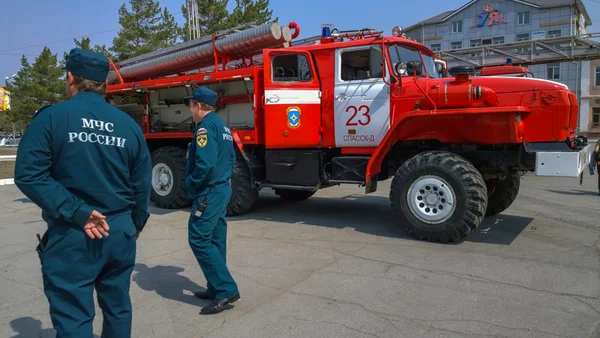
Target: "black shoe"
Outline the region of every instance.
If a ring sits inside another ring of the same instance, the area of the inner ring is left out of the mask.
[[[194,293],[195,297],[200,298],[198,299],[210,300],[214,300],[215,298],[215,296],[211,296],[206,292],[208,291],[198,291]]]
[[[237,295],[227,298],[214,300],[212,303],[205,307],[201,309],[200,314],[213,314],[218,313],[224,310],[228,307],[228,305],[240,299],[240,295],[238,293]]]

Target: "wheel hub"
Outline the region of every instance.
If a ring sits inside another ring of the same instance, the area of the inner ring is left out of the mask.
[[[174,182],[173,178],[173,174],[171,170],[168,166],[163,163],[158,163],[153,167],[152,174],[152,185],[154,190],[157,194],[161,196],[165,196],[169,194],[173,187]]]
[[[441,178],[436,176],[424,176],[417,179],[411,186],[408,191],[407,201],[411,212],[416,218],[423,222],[431,224],[439,224],[449,219],[452,215],[455,209],[455,194],[453,190],[447,182]]]

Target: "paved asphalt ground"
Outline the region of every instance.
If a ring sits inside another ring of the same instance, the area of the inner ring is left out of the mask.
[[[187,210],[154,210],[149,224],[138,242],[138,263],[133,274],[131,294],[134,307],[134,337],[254,337],[259,338],[278,337],[342,338],[355,337],[598,337],[600,329],[600,289],[599,272],[600,198],[597,194],[596,179],[587,173],[582,187],[576,179],[543,179],[528,175],[523,179],[521,192],[515,204],[500,216],[489,219],[464,242],[456,244],[437,244],[413,240],[394,225],[387,197],[388,180],[375,195],[364,196],[358,187],[343,187],[320,191],[315,197],[300,203],[283,203],[274,194],[266,193],[254,212],[229,220],[228,263],[240,286],[242,299],[232,309],[215,316],[202,316],[197,313],[206,302],[194,298],[193,292],[203,288],[205,282],[187,243]],[[46,300],[42,291],[39,261],[35,252],[35,234],[44,230],[38,209],[13,186],[0,187],[0,337],[38,338],[54,337]],[[102,315],[98,308],[94,330],[100,335]]]

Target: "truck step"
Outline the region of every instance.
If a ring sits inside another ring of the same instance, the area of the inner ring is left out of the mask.
[[[342,156],[332,158],[332,176],[330,180],[331,183],[362,183],[366,182],[366,168],[370,157],[366,156]]]
[[[311,186],[291,185],[280,184],[262,183],[258,182],[254,184],[257,189],[266,188],[279,189],[296,190],[315,191],[320,189],[320,185],[315,186]]]

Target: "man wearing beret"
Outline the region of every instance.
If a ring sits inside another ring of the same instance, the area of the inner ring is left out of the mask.
[[[126,338],[131,336],[132,312],[129,294],[130,278],[135,262],[137,237],[149,218],[148,208],[151,185],[151,159],[142,132],[133,119],[104,100],[109,64],[105,56],[86,50],[72,49],[66,62],[66,89],[70,99],[37,111],[19,145],[14,176],[17,187],[42,210],[42,216],[48,227],[37,249],[41,264],[45,294],[49,302],[50,315],[58,338],[93,338],[92,324],[95,316],[93,293],[95,287],[103,317],[102,338]]]
[[[193,132],[195,137],[189,145],[185,179],[185,185],[193,204],[188,224],[189,244],[200,266],[207,281],[206,291],[195,293],[196,297],[213,301],[201,310],[200,314],[213,314],[223,311],[240,298],[237,286],[226,265],[226,240],[227,236],[226,207],[232,194],[230,180],[235,164],[235,153],[232,134],[227,124],[214,112],[218,94],[208,88],[199,87],[194,90],[193,95],[188,97],[192,118],[197,125]]]

